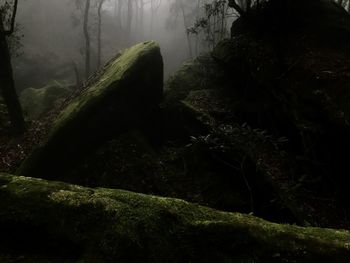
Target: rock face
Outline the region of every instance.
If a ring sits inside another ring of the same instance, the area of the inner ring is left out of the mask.
[[[46,140],[34,150],[24,162],[17,173],[24,175],[33,175],[45,178],[58,178],[59,174],[79,162],[86,154],[111,137],[146,124],[150,115],[157,109],[162,97],[163,73],[163,64],[159,46],[153,42],[145,42],[137,45],[125,51],[107,65],[97,79],[90,82],[89,87],[79,96],[70,103],[57,118]]]
[[[241,20],[234,24],[232,29],[233,38],[220,44],[212,55],[232,74],[239,72],[237,79],[247,85],[235,88],[235,95],[247,105],[255,105],[247,109],[242,107],[237,109],[236,113],[240,120],[247,122],[254,127],[266,129],[277,136],[286,136],[290,142],[290,151],[298,162],[300,169],[298,173],[302,173],[311,180],[317,180],[323,184],[320,188],[333,188],[333,192],[341,203],[349,198],[348,188],[350,181],[347,175],[349,170],[349,157],[346,153],[350,146],[350,116],[349,99],[350,89],[349,85],[350,79],[350,53],[347,47],[350,43],[350,15],[332,1],[319,0],[303,1],[290,1],[289,9],[285,13],[281,12],[285,6],[277,4],[278,1],[271,1],[261,15],[256,17],[255,23],[247,23]]]
[[[177,101],[185,99],[190,91],[199,90],[218,87],[222,84],[222,80],[224,73],[223,68],[218,65],[215,60],[211,56],[207,54],[203,54],[194,60],[185,62],[177,72],[172,76],[169,79],[165,84],[165,101],[167,104],[176,102]]]
[[[243,153],[254,165],[281,200],[293,213],[299,223],[326,226],[348,227],[348,216],[350,211],[345,200],[349,200],[349,155],[345,154],[350,147],[350,124],[349,93],[350,51],[345,47],[350,45],[350,15],[332,1],[321,0],[297,1],[270,1],[264,4],[260,13],[254,10],[254,17],[236,20],[232,27],[232,39],[222,41],[211,54],[212,60],[198,60],[178,72],[166,85],[166,97],[170,103],[173,97],[183,101],[202,124],[207,124],[211,130],[204,137],[211,148],[218,149],[222,147],[220,158],[228,165],[239,171],[241,162],[240,155],[228,153],[232,150]],[[206,76],[216,76],[220,80],[202,82],[204,72],[212,72]],[[246,171],[245,175],[250,185],[257,179],[252,171]],[[253,189],[252,193],[254,201],[259,200],[259,189]],[[179,83],[184,83],[185,87],[178,88]],[[330,215],[329,209],[335,212]]]
[[[39,89],[31,88],[26,89],[22,91],[20,96],[20,100],[23,110],[30,119],[36,119],[40,118],[44,114],[53,109],[59,102],[61,100],[67,97],[73,91],[68,88],[64,86],[59,82],[55,81],[55,82],[44,87]]]
[[[21,262],[179,262],[315,262],[347,262],[350,256],[350,235],[349,231],[314,228],[304,228],[295,226],[274,224],[252,216],[235,213],[222,212],[196,205],[177,199],[157,197],[120,190],[86,188],[74,185],[16,176],[0,174],[0,225],[1,229],[0,244],[0,262],[11,262],[16,258]]]

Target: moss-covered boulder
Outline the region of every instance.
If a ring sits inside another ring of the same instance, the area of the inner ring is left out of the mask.
[[[215,61],[210,54],[204,54],[193,60],[186,61],[174,75],[170,76],[169,80],[165,84],[164,91],[165,89],[165,103],[169,104],[181,100],[185,99],[189,92],[195,90],[207,89],[211,89],[219,87],[223,84],[222,79],[224,71]]]
[[[177,199],[165,198],[134,193],[120,190],[83,188],[79,186],[30,178],[1,174],[0,179],[0,245],[0,258],[2,262],[36,262],[212,262],[333,262],[345,263],[350,257],[350,235],[349,231],[315,228],[305,228],[289,225],[274,224],[252,216],[243,214],[222,212],[190,203]]]
[[[22,175],[29,175],[47,178],[59,178],[62,172],[77,164],[88,153],[110,138],[129,130],[145,125],[153,126],[149,122],[150,115],[157,109],[162,97],[163,75],[163,64],[159,46],[154,42],[147,42],[139,44],[124,51],[113,60],[108,63],[96,79],[90,82],[89,86],[65,108],[57,118],[46,139],[29,155],[17,172]]]
[[[56,105],[70,94],[73,91],[55,80],[54,82],[44,87],[39,89],[31,88],[26,89],[22,91],[20,96],[20,100],[22,107],[28,118],[33,119],[37,119],[41,117],[50,110],[54,109]]]

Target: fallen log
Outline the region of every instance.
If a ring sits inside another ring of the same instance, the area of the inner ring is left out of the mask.
[[[235,213],[223,212],[193,204],[181,200],[134,193],[126,191],[99,188],[95,189],[62,183],[4,174],[0,174],[0,262],[8,262],[19,257],[25,262],[343,262],[347,262],[350,257],[350,232],[343,230],[337,230],[296,226],[271,223],[250,215]]]

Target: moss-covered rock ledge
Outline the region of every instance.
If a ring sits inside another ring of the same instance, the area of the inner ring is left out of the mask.
[[[124,51],[106,65],[100,74],[90,81],[87,88],[66,107],[57,118],[48,136],[28,157],[18,171],[21,175],[55,179],[60,179],[60,175],[72,167],[102,143],[113,137],[131,129],[136,129],[146,124],[152,126],[149,119],[157,109],[163,94],[163,61],[158,44],[152,41],[138,44]]]
[[[31,178],[0,174],[0,262],[10,262],[15,259],[20,259],[15,262],[339,262],[344,263],[350,259],[350,231],[315,228],[306,228],[289,225],[281,225],[268,222],[250,215],[222,212],[176,199],[158,197],[119,190],[86,188],[74,185]]]

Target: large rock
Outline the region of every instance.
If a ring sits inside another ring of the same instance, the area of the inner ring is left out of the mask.
[[[247,123],[254,129],[265,130],[275,138],[286,137],[289,141],[282,149],[285,154],[284,161],[287,165],[278,173],[274,172],[283,167],[270,157],[264,159],[270,161],[270,167],[264,167],[265,175],[273,179],[271,183],[280,185],[280,195],[295,200],[283,200],[299,210],[304,210],[303,214],[310,218],[309,222],[319,225],[342,225],[347,228],[350,211],[346,202],[349,198],[349,155],[345,154],[350,146],[350,137],[349,78],[350,66],[349,62],[350,54],[347,47],[350,43],[350,15],[332,1],[321,0],[297,1],[270,1],[258,15],[250,20],[240,19],[235,22],[232,28],[233,38],[222,42],[216,47],[212,55],[216,62],[226,70],[223,81],[227,87],[221,96],[221,101],[230,99],[226,112],[222,114],[220,108],[210,112],[216,123],[233,125]],[[210,94],[219,92],[208,90],[187,92],[187,100],[191,99],[190,104],[200,111],[207,111],[217,99]],[[247,147],[248,152],[255,152],[256,156],[266,153],[266,148]],[[289,7],[278,4],[279,2],[289,3]],[[267,173],[271,168],[275,169],[273,174]],[[275,12],[280,8],[284,8],[284,12]],[[261,158],[253,158],[259,164]],[[176,82],[181,83],[181,75]]]
[[[305,228],[289,225],[274,224],[252,216],[243,214],[222,212],[176,199],[158,197],[119,190],[86,188],[74,185],[16,176],[0,174],[0,245],[0,262],[64,262],[216,262],[334,262],[345,263],[350,257],[350,235],[349,231],[315,228]]]
[[[33,88],[29,88],[22,91],[20,96],[20,100],[23,110],[30,119],[37,119],[41,117],[46,113],[51,110],[57,105],[58,105],[60,101],[67,97],[73,91],[68,88],[60,83],[56,81],[44,87],[39,89]]]
[[[332,1],[322,0],[268,1],[247,20],[247,16],[236,20],[232,27],[232,39],[222,41],[211,54],[211,59],[207,56],[185,64],[166,84],[166,101],[173,105],[182,100],[198,121],[211,127],[201,138],[213,150],[222,149],[220,158],[235,170],[241,170],[242,156],[228,152],[239,152],[257,168],[243,172],[250,186],[257,214],[258,203],[268,192],[275,192],[283,204],[289,208],[299,224],[307,224],[349,228],[349,220],[350,210],[346,200],[349,200],[349,155],[345,154],[350,147],[350,110],[349,106],[350,82],[350,53],[347,47],[350,43],[350,16],[345,10]],[[259,183],[253,185],[257,178],[264,178],[274,191]],[[174,112],[183,119],[183,110],[176,106]],[[280,138],[286,143],[279,144]],[[261,173],[256,177],[256,170]]]
[[[186,61],[175,74],[171,76],[165,84],[164,91],[165,89],[165,103],[167,104],[172,103],[176,101],[185,99],[189,92],[194,90],[198,90],[208,88],[214,88],[222,85],[222,77],[224,72],[210,55],[211,54],[203,54],[197,58],[193,60]]]
[[[162,98],[163,72],[163,64],[159,46],[153,42],[145,42],[126,50],[105,66],[103,71],[96,80],[92,81],[87,89],[67,106],[58,117],[45,141],[34,150],[23,163],[18,172],[22,175],[30,175],[48,178],[59,178],[61,172],[67,170],[78,162],[89,152],[111,137],[147,124],[149,117],[157,108]]]

